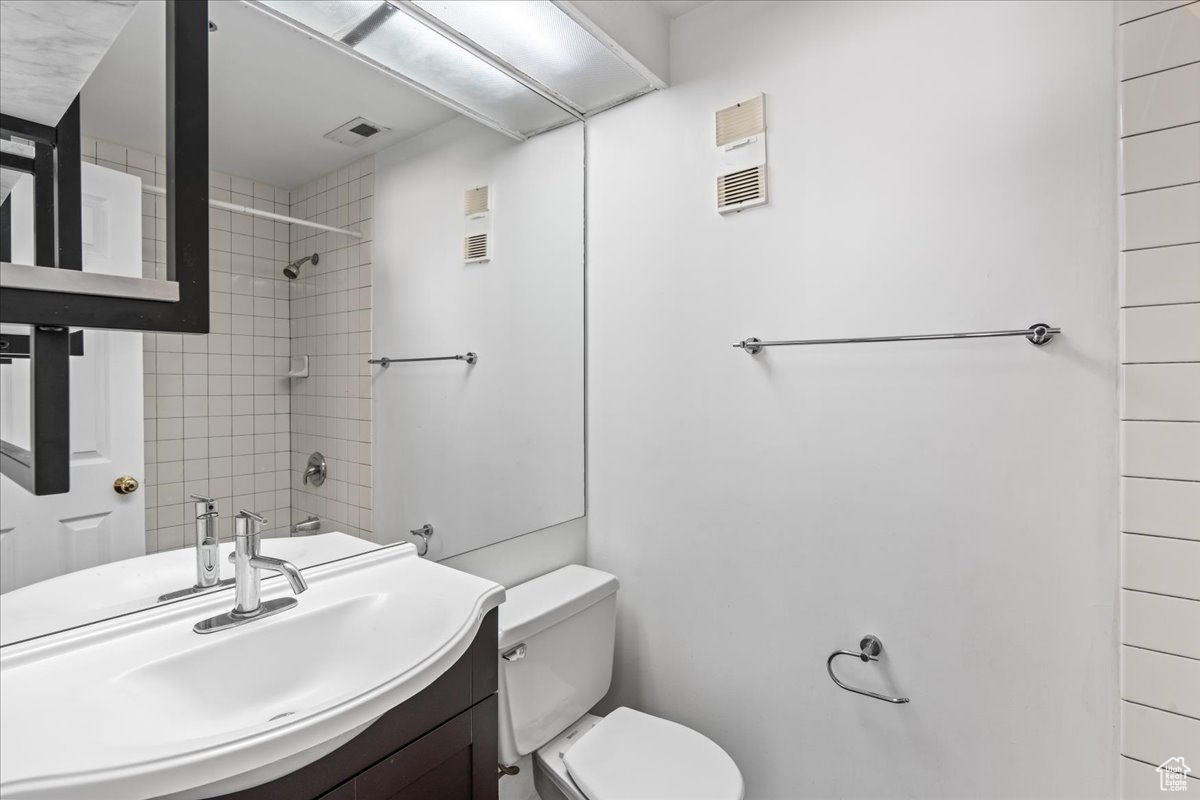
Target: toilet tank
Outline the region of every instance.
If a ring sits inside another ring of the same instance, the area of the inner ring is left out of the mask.
[[[607,692],[611,682],[614,649],[617,579],[608,573],[578,565],[570,565],[506,590],[506,600],[499,608],[499,746],[501,763],[510,765],[550,741],[591,709]]]

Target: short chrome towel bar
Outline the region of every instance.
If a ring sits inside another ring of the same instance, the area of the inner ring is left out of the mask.
[[[860,652],[845,650],[839,650],[832,653],[827,660],[827,670],[830,677],[837,686],[845,690],[895,704],[902,704],[909,703],[910,699],[906,697],[891,697],[867,690],[860,689],[849,686],[837,678],[833,671],[832,664],[835,658],[842,655],[853,656],[859,658],[864,662],[876,661],[883,648],[881,641],[873,635],[868,634],[860,640]]]
[[[455,360],[464,361],[469,365],[474,365],[478,360],[477,354],[473,352],[449,356],[414,358],[394,358],[384,357],[367,360],[369,364],[379,364],[386,368],[392,363],[419,362]]]
[[[809,345],[890,342],[980,338],[1010,337],[1022,336],[1034,345],[1041,346],[1052,340],[1056,334],[1062,333],[1061,329],[1044,323],[1037,323],[1026,329],[918,335],[797,340],[765,341],[752,337],[731,345],[753,355],[767,347]]]

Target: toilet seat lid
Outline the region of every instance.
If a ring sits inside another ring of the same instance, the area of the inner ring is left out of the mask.
[[[715,743],[701,734],[680,724],[622,707],[612,712],[573,745],[563,756],[568,773],[589,800],[742,800],[744,789],[742,776],[731,758]]]

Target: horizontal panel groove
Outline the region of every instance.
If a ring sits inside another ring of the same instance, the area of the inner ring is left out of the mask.
[[[1158,597],[1170,597],[1171,600],[1186,600],[1195,603],[1200,603],[1200,600],[1196,600],[1195,597],[1184,597],[1180,595],[1173,595],[1169,594],[1164,591],[1152,591],[1149,589],[1131,589],[1128,587],[1121,587],[1121,591],[1135,591],[1140,595],[1152,595]],[[1139,536],[1143,534],[1126,534],[1126,536]],[[1193,541],[1191,540],[1182,540],[1185,541]]]
[[[1151,308],[1175,306],[1200,305],[1200,301],[1184,301],[1180,302],[1143,303],[1139,304],[1130,304],[1120,306],[1123,308]]]
[[[1122,566],[1121,581],[1122,588],[1139,589],[1185,599],[1200,600],[1200,583],[1195,577],[1200,574],[1200,540],[1180,539],[1126,533],[1121,535]]]
[[[1184,3],[1168,8],[1158,10],[1151,13],[1129,19],[1118,23],[1122,26],[1131,24],[1138,21],[1147,19],[1177,10],[1177,9],[1186,7],[1200,1],[1200,0],[1193,0],[1193,2]]]
[[[1144,765],[1157,768],[1158,765],[1152,764],[1152,763],[1139,758],[1122,753],[1121,758]],[[1188,779],[1194,781],[1200,781],[1200,777],[1188,774]]]
[[[1150,187],[1142,189],[1124,192],[1120,193],[1120,196],[1125,197],[1143,194],[1164,189],[1170,189],[1194,185],[1200,182],[1200,181],[1185,181],[1180,183],[1176,183]]]
[[[1200,658],[1191,656],[1181,653],[1163,650],[1126,643],[1122,641],[1122,646],[1153,653],[1185,659],[1192,661],[1200,661]],[[1130,592],[1135,590],[1126,590]],[[1179,599],[1187,599],[1185,598],[1176,598]],[[1191,601],[1194,602],[1200,602],[1200,601]]]
[[[1189,484],[1193,484],[1200,483],[1200,481],[1192,479],[1173,478],[1150,475],[1132,474],[1122,474],[1119,477],[1143,480],[1168,481]]]
[[[1123,702],[1133,705],[1178,717],[1185,720],[1200,721],[1200,718],[1195,717],[1190,715],[1176,712],[1145,703],[1139,702],[1125,698],[1121,698]]]
[[[1182,185],[1151,189],[1121,196],[1121,210],[1122,230],[1121,245],[1125,251],[1163,245],[1193,243],[1200,240],[1200,183],[1193,182]],[[1200,73],[1198,73],[1197,90],[1200,93]]]
[[[1186,360],[1182,361],[1123,361],[1119,363],[1123,366],[1154,365],[1187,364],[1193,364],[1200,363],[1200,361],[1192,360]],[[1155,307],[1153,306],[1141,306],[1144,307]]]
[[[1200,60],[1194,60],[1147,72],[1129,76],[1120,80],[1121,83],[1170,72],[1174,70],[1189,67],[1196,64],[1200,64]]]
[[[1126,248],[1120,251],[1127,253],[1162,249],[1172,247],[1177,247],[1200,244],[1200,238],[1194,241],[1180,242],[1166,244],[1146,246],[1142,247]],[[1156,189],[1147,191],[1158,191]]]
[[[1195,540],[1188,539],[1184,537],[1162,536],[1163,535],[1141,533],[1129,531],[1124,531],[1125,535],[1159,539],[1170,539],[1184,541],[1194,542]]]
[[[1179,424],[1183,425],[1196,424],[1200,424],[1200,420],[1181,420],[1154,418],[1121,417],[1121,421],[1128,422],[1150,422],[1170,424]]]
[[[1133,536],[1140,536],[1158,539],[1167,539],[1179,541],[1195,542],[1196,540],[1185,537],[1156,534],[1151,534],[1132,531],[1124,531],[1123,529],[1122,533]],[[1180,598],[1184,600],[1188,598]]]
[[[1190,121],[1166,126],[1149,130],[1126,134],[1119,137],[1120,139],[1125,140],[1131,139],[1143,136],[1147,136],[1166,131],[1174,130],[1192,125],[1197,124],[1197,121]]]

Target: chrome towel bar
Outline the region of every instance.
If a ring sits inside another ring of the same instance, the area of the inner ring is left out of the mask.
[[[455,360],[464,361],[469,365],[474,365],[478,360],[477,354],[473,352],[469,352],[465,354],[458,354],[449,356],[414,358],[393,358],[385,357],[368,359],[368,364],[379,364],[386,368],[392,363],[419,362]]]
[[[852,687],[839,680],[833,671],[832,664],[835,658],[842,655],[853,656],[858,658],[864,662],[876,661],[883,648],[881,641],[873,635],[867,634],[860,641],[860,652],[845,650],[839,650],[832,653],[827,660],[827,670],[830,677],[837,686],[845,690],[867,696],[894,704],[905,704],[911,701],[906,697],[893,697],[884,695],[871,691]]]
[[[1041,346],[1052,340],[1062,330],[1044,323],[1037,323],[1026,329],[917,335],[796,340],[772,341],[763,341],[753,337],[733,344],[733,348],[740,348],[752,355],[759,353],[764,347],[785,346],[912,341],[1007,337],[1022,336],[1034,345]]]

